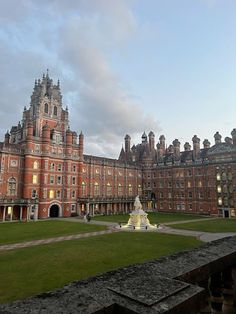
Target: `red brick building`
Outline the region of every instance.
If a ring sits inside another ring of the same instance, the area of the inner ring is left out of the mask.
[[[22,121],[5,134],[4,142],[0,143],[0,220],[27,219],[80,215],[88,211],[92,214],[103,213],[107,214],[131,211],[135,196],[139,194],[145,207],[170,212],[185,212],[211,214],[229,216],[234,216],[236,207],[236,128],[231,132],[232,138],[227,137],[223,143],[219,133],[215,133],[215,145],[211,147],[208,140],[203,141],[204,148],[200,148],[200,139],[193,137],[193,151],[189,143],[185,143],[183,152],[180,151],[180,142],[176,139],[167,149],[164,136],[161,136],[155,147],[155,134],[151,131],[148,136],[144,133],[140,144],[131,146],[131,138],[127,134],[125,138],[125,149],[122,149],[118,160],[84,155],[84,136],[70,130],[68,109],[63,107],[59,81],[55,86],[47,73],[41,80],[36,80],[29,108],[24,107]]]

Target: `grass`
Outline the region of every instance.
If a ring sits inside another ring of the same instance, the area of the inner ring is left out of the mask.
[[[221,219],[211,220],[207,221],[195,222],[180,224],[175,224],[171,225],[172,228],[190,230],[208,232],[214,232],[212,233],[219,232],[236,232],[236,219],[225,219]]]
[[[60,287],[72,281],[82,279],[124,266],[139,262],[142,262],[179,251],[199,246],[201,242],[194,238],[181,236],[152,233],[132,233],[120,232],[107,235],[103,235],[91,238],[88,238],[22,249],[0,253],[0,302],[3,303],[24,298],[54,289]]]
[[[74,222],[69,222],[53,220],[54,221],[46,221],[28,222],[0,223],[0,244],[6,244],[20,242],[28,241],[47,238],[80,233],[104,230],[107,228],[103,226],[85,224]]]
[[[203,218],[207,218],[209,216],[204,216],[188,214],[178,213],[157,213],[151,212],[147,214],[150,221],[150,222],[155,224],[160,223],[176,221],[180,221],[187,220]],[[129,218],[129,214],[116,214],[118,215],[99,216],[93,217],[93,220],[115,222],[127,222]]]

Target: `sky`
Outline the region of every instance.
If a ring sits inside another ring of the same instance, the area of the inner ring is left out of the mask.
[[[196,134],[202,141],[207,137],[213,146],[215,132],[219,130],[223,141],[236,126],[236,0],[69,0],[0,0],[0,136],[3,140],[5,132],[21,120],[24,106],[29,107],[35,79],[41,78],[48,67],[50,76],[56,82],[60,79],[64,107],[68,105],[70,117],[70,128],[78,133],[82,130],[85,137],[85,154],[118,158],[126,134],[131,135],[131,144],[139,143],[143,132],[154,131],[157,143],[161,134],[165,134],[167,146],[175,139],[179,139],[182,149],[186,141],[192,143],[192,137]]]

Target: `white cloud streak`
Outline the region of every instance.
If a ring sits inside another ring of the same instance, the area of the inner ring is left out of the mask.
[[[157,131],[159,129],[156,121],[151,117],[146,116],[142,107],[130,93],[123,80],[114,73],[110,57],[113,50],[119,51],[120,47],[130,42],[138,29],[138,25],[130,5],[133,1],[115,0],[47,1],[43,0],[39,3],[32,0],[22,1],[10,0],[6,4],[0,3],[0,45],[5,48],[0,50],[0,78],[2,83],[0,87],[1,102],[0,107],[0,114],[2,118],[6,116],[9,105],[13,113],[21,111],[28,102],[35,75],[40,75],[45,68],[49,67],[52,74],[61,78],[64,98],[69,105],[71,116],[71,127],[76,130],[82,129],[85,134],[85,149],[87,153],[117,157],[125,133],[136,134],[144,129]],[[7,121],[2,124],[2,131],[15,122],[15,114],[8,113]],[[14,11],[9,10],[9,6],[16,7]]]

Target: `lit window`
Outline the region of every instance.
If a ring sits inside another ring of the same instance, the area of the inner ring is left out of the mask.
[[[221,176],[220,173],[217,173],[216,177],[217,181],[220,181],[221,180]]]
[[[220,185],[218,185],[217,188],[217,192],[220,193],[221,193],[222,190]]]
[[[99,169],[95,169],[95,173],[97,174],[101,173],[99,171]]]
[[[49,198],[52,199],[54,198],[54,190],[50,190],[49,193]]]
[[[107,183],[107,195],[111,196],[109,195],[111,195],[111,191],[112,189],[110,183]]]
[[[32,180],[33,184],[37,184],[38,182],[38,176],[39,175],[35,174],[34,173],[33,178]]]
[[[39,166],[38,161],[34,161],[33,165],[33,169],[38,169],[38,164]]]
[[[222,203],[222,198],[220,196],[218,199],[218,205],[220,205],[221,207]]]
[[[132,185],[130,183],[128,186],[128,194],[131,195],[132,195]]]
[[[192,187],[191,186],[191,182],[189,180],[187,184],[188,188]]]
[[[202,181],[199,181],[198,184],[199,187],[202,187]]]
[[[85,196],[86,194],[86,183],[84,182],[82,182],[82,196]]]

